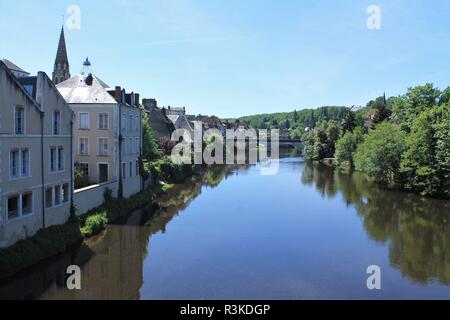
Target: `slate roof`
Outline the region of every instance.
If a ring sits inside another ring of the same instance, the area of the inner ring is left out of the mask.
[[[107,90],[109,87],[108,85],[94,75],[92,75],[92,84],[88,85],[85,81],[87,77],[85,75],[79,74],[61,83],[56,86],[61,94],[63,96],[67,103],[74,103],[85,104],[89,103],[108,104],[117,104],[116,100],[111,95]]]
[[[20,72],[28,74],[30,74],[30,73],[24,70],[12,62],[7,59],[2,59],[3,63],[7,66],[9,70],[13,71]]]

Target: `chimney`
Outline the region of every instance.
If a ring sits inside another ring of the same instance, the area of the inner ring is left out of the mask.
[[[165,107],[163,107],[162,110],[163,115],[166,116],[167,115],[167,111]]]
[[[121,88],[120,86],[116,86],[115,89],[115,96],[114,94],[115,100],[119,103],[121,103]]]
[[[146,110],[151,111],[155,108],[157,107],[157,100],[155,99],[143,99],[142,103],[144,106]]]
[[[136,107],[139,107],[140,105],[140,94],[136,93],[135,96],[135,103]]]

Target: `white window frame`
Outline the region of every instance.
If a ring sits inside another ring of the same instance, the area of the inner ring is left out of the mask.
[[[27,135],[26,134],[26,110],[24,106],[19,105],[15,105],[14,108],[14,135],[19,136]],[[22,109],[23,111],[23,120],[22,127],[23,125],[22,132],[23,133],[17,133],[17,111],[18,109]]]
[[[110,126],[110,117],[108,112],[101,112],[97,113],[97,130],[103,130],[101,131],[108,130],[109,130]],[[105,116],[105,114],[107,119],[106,124],[106,128],[101,128],[100,123],[101,125],[101,120],[100,122],[101,116]]]
[[[89,156],[90,152],[89,147],[89,138],[87,137],[79,137],[78,142],[78,155],[81,156]],[[82,140],[86,140],[86,153],[81,153],[81,142]]]
[[[60,110],[55,110],[53,111],[52,120],[52,135],[57,136],[61,135],[62,124],[62,115]],[[59,120],[57,129],[57,133],[55,133],[55,116],[57,112],[59,115]]]
[[[13,181],[14,180],[26,179],[31,178],[31,153],[30,148],[26,147],[22,148],[14,148],[10,150],[9,155],[9,180]],[[16,170],[18,175],[14,176],[12,174],[12,152],[17,152],[18,156],[17,162],[17,166]],[[27,168],[27,175],[23,175],[23,167],[22,156],[24,151],[28,151]]]
[[[97,140],[97,150],[98,156],[103,156],[101,157],[109,156],[109,138],[105,137],[99,137]],[[103,143],[101,143],[102,140],[106,140],[107,150],[106,148],[106,153],[102,153],[103,147],[104,146]]]
[[[89,176],[90,172],[90,170],[89,163],[87,162],[80,162],[79,164],[78,162],[79,166],[83,165],[87,165],[87,173],[85,173],[80,167],[80,170],[88,176]]]
[[[60,172],[64,172],[65,170],[65,150],[64,146],[58,146],[57,151],[57,171]],[[62,160],[60,157],[60,150],[62,150],[61,157],[62,155]],[[59,165],[59,164],[61,163],[62,167],[61,169]]]
[[[88,112],[79,112],[78,115],[78,129],[81,130],[90,130],[90,113]],[[81,115],[87,115],[87,128],[82,127],[81,122]]]
[[[6,218],[8,223],[10,222],[14,222],[18,220],[30,217],[34,215],[35,213],[35,205],[34,192],[31,190],[26,190],[26,191],[19,193],[13,193],[6,196]],[[14,218],[10,218],[9,215],[8,200],[13,197],[17,197],[18,199],[18,205],[17,209],[18,213],[18,216]],[[29,194],[31,194],[31,213],[23,214],[23,196]]]

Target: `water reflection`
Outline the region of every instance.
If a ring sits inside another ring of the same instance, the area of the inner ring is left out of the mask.
[[[215,187],[219,185],[221,181],[236,171],[236,167],[226,166],[212,166],[203,173],[185,183],[176,185],[163,196],[157,199],[158,210],[153,210],[154,206],[137,211],[128,218],[128,222],[124,225],[111,225],[104,233],[87,241],[86,246],[93,252],[91,259],[82,267],[82,291],[70,291],[65,288],[64,277],[58,281],[54,281],[41,297],[41,299],[84,300],[140,300],[140,289],[143,283],[143,272],[144,260],[151,255],[151,246],[150,242],[153,235],[161,232],[165,233],[168,223],[190,204],[195,198],[201,194],[203,186]],[[138,221],[145,222],[142,226]]]
[[[364,174],[354,173],[350,175],[341,174],[324,165],[319,164],[305,163],[301,179],[303,184],[314,186],[319,193],[324,197],[332,198],[341,193],[348,206],[354,206],[364,222],[364,227],[370,238],[377,242],[389,244],[389,258],[391,265],[400,270],[403,275],[412,281],[424,285],[435,281],[450,286],[450,225],[449,221],[450,201],[424,198],[411,194],[385,190],[368,180]]]

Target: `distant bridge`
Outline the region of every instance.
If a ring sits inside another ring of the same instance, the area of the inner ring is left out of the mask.
[[[294,148],[299,151],[302,152],[303,150],[303,145],[300,139],[286,139],[280,138],[279,141],[279,146],[282,148]],[[269,148],[271,148],[271,139],[267,139],[267,141],[258,141],[258,145],[263,146]],[[264,144],[267,142],[267,145]]]

